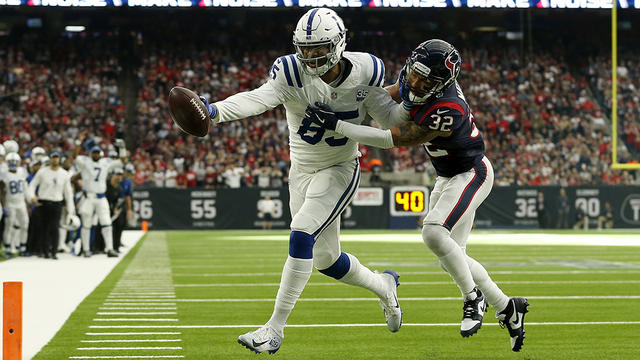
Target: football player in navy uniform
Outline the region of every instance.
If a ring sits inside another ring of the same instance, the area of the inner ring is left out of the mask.
[[[456,80],[460,72],[461,56],[453,46],[443,40],[429,40],[419,45],[412,53],[400,74],[398,82],[387,88],[396,101],[413,104],[410,121],[386,130],[354,124],[337,118],[329,107],[320,103],[307,109],[307,115],[314,123],[337,132],[363,144],[386,148],[397,146],[423,145],[438,175],[430,197],[429,210],[423,222],[422,235],[424,242],[439,259],[442,267],[450,274],[462,292],[464,300],[461,335],[468,338],[480,329],[487,302],[497,310],[496,318],[509,330],[512,351],[519,351],[523,344],[524,334],[523,323],[528,304],[525,298],[508,298],[498,287],[481,264],[466,254],[466,242],[472,227],[476,210],[491,191],[494,177],[491,163],[485,156],[485,146],[481,133],[475,126],[473,116],[461,89]]]

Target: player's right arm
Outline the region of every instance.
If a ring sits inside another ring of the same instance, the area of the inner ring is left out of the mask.
[[[241,119],[260,114],[277,106],[284,103],[293,96],[294,88],[301,88],[300,74],[299,65],[293,55],[289,55],[278,58],[274,63],[269,73],[270,76],[267,82],[258,88],[253,90],[236,94],[229,97],[224,100],[216,102],[209,107],[210,116],[214,123],[224,122]]]

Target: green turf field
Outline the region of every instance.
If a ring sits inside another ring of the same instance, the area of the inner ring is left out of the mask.
[[[97,289],[76,310],[55,337],[35,358],[39,360],[131,358],[167,359],[253,359],[257,357],[280,359],[576,359],[640,359],[640,246],[558,246],[469,244],[468,253],[484,264],[506,294],[528,297],[531,305],[525,321],[526,335],[523,350],[517,354],[510,350],[507,331],[497,326],[494,309],[488,308],[482,330],[471,338],[464,339],[458,334],[462,303],[458,289],[421,241],[391,242],[396,237],[419,239],[419,232],[344,232],[346,238],[361,241],[343,241],[343,250],[355,254],[363,264],[380,271],[391,268],[401,273],[399,295],[404,312],[404,325],[398,333],[388,333],[377,299],[366,290],[344,285],[315,271],[291,316],[282,347],[275,355],[254,354],[236,343],[237,336],[265,323],[271,313],[282,267],[288,253],[287,232],[190,231],[149,232]],[[597,233],[612,238],[636,236],[628,233]],[[555,234],[559,237],[581,235],[568,231]],[[391,241],[366,242],[369,237],[386,239]]]

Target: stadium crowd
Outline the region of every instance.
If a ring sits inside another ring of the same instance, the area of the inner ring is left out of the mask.
[[[137,70],[138,91],[135,126],[126,127],[124,102],[118,84],[119,60],[108,52],[96,53],[79,42],[70,41],[46,54],[35,57],[19,46],[7,47],[0,62],[0,94],[16,94],[4,98],[0,140],[15,139],[24,151],[24,157],[29,158],[31,149],[38,145],[48,150],[70,151],[74,140],[81,131],[92,133],[98,144],[107,145],[115,138],[131,133],[136,135],[129,143],[131,161],[135,169],[133,180],[136,186],[177,187],[277,187],[286,183],[289,164],[287,127],[282,106],[257,117],[211,127],[209,136],[203,139],[186,136],[172,122],[168,114],[167,95],[171,87],[179,85],[197,90],[210,99],[222,99],[233,93],[258,87],[266,78],[273,59],[282,53],[275,51],[245,53],[232,59],[209,51],[195,52],[190,56],[170,53],[154,47],[146,50]],[[496,51],[461,49],[464,65],[460,81],[487,145],[487,154],[495,163],[497,185],[568,185],[636,183],[634,173],[610,170],[610,122],[607,117],[609,72],[605,59],[596,60],[589,68],[587,75],[580,75],[580,69],[570,68],[562,58],[541,52],[523,62],[507,48]],[[624,143],[635,151],[640,145],[637,85],[638,64],[630,60],[621,67],[619,109]],[[386,171],[434,173],[422,146],[378,152]],[[405,60],[404,54],[392,54],[386,51],[386,84],[394,82]],[[631,157],[622,147],[620,156],[623,162]],[[362,146],[361,151],[366,155],[374,151]],[[363,170],[368,171],[368,160],[365,156]]]

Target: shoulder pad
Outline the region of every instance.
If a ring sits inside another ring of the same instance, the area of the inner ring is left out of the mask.
[[[300,73],[300,66],[294,54],[282,56],[276,59],[270,70],[270,79],[284,85],[286,81],[287,86],[302,88],[302,83]]]
[[[368,82],[368,86],[380,87],[384,85],[385,70],[385,66],[383,61],[377,57],[371,54],[363,53],[362,63],[363,73],[363,81]]]

